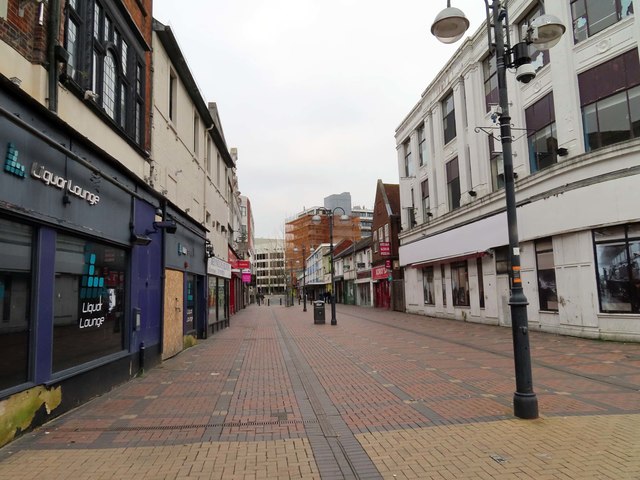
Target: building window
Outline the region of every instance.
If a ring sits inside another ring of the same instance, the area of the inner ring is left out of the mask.
[[[144,57],[143,46],[134,42],[129,26],[119,20],[118,6],[111,0],[101,0],[92,2],[68,2],[66,6],[65,39],[65,46],[70,55],[66,79],[79,95],[84,95],[85,90],[91,90],[97,95],[95,102],[109,119],[127,136],[141,146],[144,126],[142,116],[144,109]],[[140,67],[133,68],[134,64]]]
[[[404,169],[405,177],[409,177],[414,175],[413,163],[412,161],[411,144],[410,139],[408,139],[403,143],[404,161]]]
[[[510,263],[509,255],[508,246],[502,246],[494,249],[495,266],[497,275],[506,274],[510,273],[509,263]]]
[[[633,14],[633,4],[632,0],[573,0],[571,3],[571,10],[572,14],[574,39],[575,43],[582,41],[592,36],[632,14]]]
[[[424,125],[421,125],[417,133],[418,138],[419,154],[419,163],[421,167],[425,164],[427,156],[426,147],[425,130]]]
[[[206,161],[206,170],[208,175],[211,176],[212,170],[212,150],[213,148],[211,139],[207,137],[207,141],[206,146],[207,144]]]
[[[637,48],[628,52],[583,73],[578,76],[584,129],[585,144],[588,151],[631,139],[640,137],[640,79],[640,64]]]
[[[53,344],[53,371],[58,372],[124,350],[127,255],[125,250],[60,234],[56,242]]]
[[[33,233],[31,227],[0,218],[0,349],[2,357],[0,364],[0,391],[24,383],[29,380],[30,337],[31,319],[31,275],[32,243]]]
[[[373,245],[373,249],[374,253],[377,253],[378,251],[378,234],[377,230],[373,230],[373,237],[372,241]]]
[[[468,273],[468,265],[466,261],[453,263],[451,265],[451,278],[453,302],[453,306],[469,306],[470,304]]]
[[[193,127],[193,147],[194,155],[197,157],[199,154],[200,127],[200,120],[198,114],[194,112]]]
[[[168,111],[169,119],[173,124],[177,124],[177,77],[173,70],[170,70],[169,75],[169,84]]]
[[[103,89],[102,87],[103,95],[103,107],[106,113],[113,119],[115,119],[116,113],[116,63],[112,52],[107,52],[104,59]]]
[[[424,301],[424,305],[435,305],[434,284],[434,274],[433,267],[427,267],[422,270]]]
[[[421,182],[421,186],[423,218],[423,222],[427,222],[431,216],[430,207],[430,202],[429,183],[427,178]]]
[[[557,163],[557,149],[558,145],[556,132],[553,93],[550,93],[526,109],[525,112],[528,140],[530,167],[531,174]]]
[[[448,197],[448,203],[451,211],[460,207],[460,184],[458,163],[458,159],[456,158],[446,164],[446,174]]]
[[[596,265],[600,306],[600,311],[604,313],[640,313],[640,223],[600,229],[593,232],[596,255]]]
[[[482,263],[482,258],[476,258],[476,265],[478,282],[478,286],[479,304],[480,308],[485,308],[484,282],[484,279]]]
[[[552,241],[551,237],[535,241],[538,289],[540,305],[540,310],[554,311],[558,311],[558,305],[557,290],[553,249]]]
[[[505,183],[504,170],[504,160],[501,148],[496,152],[496,140],[492,135],[488,135],[491,171],[492,177],[492,188],[494,192],[504,188]],[[501,147],[501,143],[497,145]]]
[[[443,303],[443,307],[446,307],[447,303],[446,292],[446,288],[445,269],[445,265],[441,263],[440,267],[441,279],[442,299]]]
[[[444,143],[447,144],[456,137],[455,113],[453,91],[442,101],[443,119],[444,139]]]
[[[532,43],[529,46],[529,55],[531,59],[531,65],[533,65],[537,71],[550,62],[550,54],[549,50],[539,50],[534,47]],[[533,20],[543,14],[542,6],[536,5],[522,20],[519,24],[519,31],[521,36],[520,40],[525,42],[526,38],[525,39],[527,29]]]
[[[499,105],[498,82],[497,77],[496,56],[494,54],[487,57],[483,62],[484,84],[485,101],[486,111],[490,111],[492,105]]]

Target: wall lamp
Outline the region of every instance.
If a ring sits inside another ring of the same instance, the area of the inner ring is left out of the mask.
[[[154,233],[160,230],[165,230],[166,233],[171,234],[175,234],[177,230],[177,225],[175,220],[164,220],[166,221],[153,222],[153,226],[154,230],[145,232],[147,234]]]
[[[205,242],[205,260],[211,258],[215,256],[213,245],[212,245],[210,240],[206,239]]]

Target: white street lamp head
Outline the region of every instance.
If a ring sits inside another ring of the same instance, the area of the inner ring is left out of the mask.
[[[534,19],[531,23],[531,30],[530,39],[532,44],[539,50],[546,50],[551,48],[557,44],[566,30],[566,28],[558,18],[553,15],[545,14]]]
[[[316,225],[320,224],[321,223],[321,219],[320,215],[317,215],[317,214],[313,216],[312,217],[311,221]]]
[[[437,15],[431,27],[431,32],[437,39],[443,43],[448,44],[456,42],[462,37],[469,27],[469,21],[461,10],[457,8],[448,6]]]
[[[344,214],[340,216],[340,221],[342,222],[346,222],[350,220],[348,219],[350,219],[348,215]]]

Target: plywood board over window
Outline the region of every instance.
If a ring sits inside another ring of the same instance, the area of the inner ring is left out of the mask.
[[[162,359],[164,360],[173,356],[180,352],[183,348],[183,316],[184,294],[184,280],[182,272],[168,269],[165,272],[166,277],[165,284],[165,288],[163,330],[163,344]]]

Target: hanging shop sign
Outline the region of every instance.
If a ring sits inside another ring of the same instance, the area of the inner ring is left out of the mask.
[[[377,266],[372,269],[372,277],[374,280],[387,279],[388,275],[387,267],[385,266]]]
[[[390,248],[390,242],[381,242],[379,243],[379,247],[380,255],[383,256],[390,256],[391,253]]]

